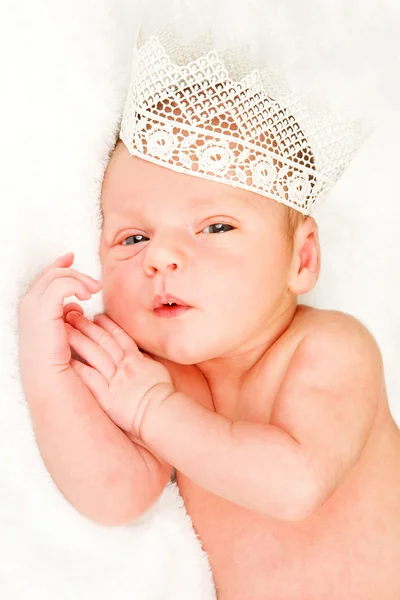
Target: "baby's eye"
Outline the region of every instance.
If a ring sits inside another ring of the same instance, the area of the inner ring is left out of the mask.
[[[225,232],[230,230],[223,229],[221,228],[227,227],[233,229],[234,229],[234,227],[228,224],[224,223],[214,223],[216,224],[212,224],[204,228],[203,231],[210,228],[215,228],[216,232]]]
[[[134,235],[129,236],[122,241],[122,245],[132,245],[143,241],[148,238],[145,237],[145,236],[138,234]],[[130,239],[135,239],[133,238],[137,238],[137,240],[132,243],[134,244],[125,244],[126,241]]]

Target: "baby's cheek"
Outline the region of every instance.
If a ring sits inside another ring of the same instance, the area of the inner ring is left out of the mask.
[[[118,291],[114,286],[110,286],[104,285],[103,292],[103,298],[104,310],[114,321],[119,322],[122,315],[127,312],[127,305],[126,300]]]
[[[116,323],[126,331],[130,335],[133,337],[137,336],[137,332],[138,326],[136,322],[137,318],[138,305],[135,301],[136,296],[131,289],[128,289],[126,283],[121,283],[109,280],[104,282],[103,295],[104,312]]]
[[[104,307],[105,312],[114,320],[113,314],[119,311],[121,306],[124,302],[124,295],[122,292],[121,288],[110,275],[109,273],[103,271],[102,278],[102,295]]]

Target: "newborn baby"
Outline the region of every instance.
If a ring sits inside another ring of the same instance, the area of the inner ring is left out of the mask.
[[[152,505],[176,470],[176,481],[196,531],[211,564],[219,600],[391,600],[400,598],[400,433],[388,407],[381,353],[373,337],[357,319],[337,311],[319,310],[297,303],[298,296],[314,288],[321,268],[316,220],[275,201],[239,188],[177,172],[130,155],[124,144],[118,141],[106,171],[102,191],[103,223],[100,246],[102,284],[71,268],[73,255],[62,256],[38,275],[20,304],[19,317],[21,375],[41,454],[52,477],[69,502],[87,518],[105,525],[121,525],[134,521]],[[77,303],[62,304],[71,294],[84,301],[102,288],[105,312],[89,321]]]

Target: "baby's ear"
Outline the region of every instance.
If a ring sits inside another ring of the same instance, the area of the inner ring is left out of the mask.
[[[318,280],[320,269],[320,248],[318,230],[318,225],[312,217],[308,217],[298,227],[295,233],[294,240],[294,246],[291,271],[289,276],[288,287],[294,294],[298,295],[306,293],[313,289]]]

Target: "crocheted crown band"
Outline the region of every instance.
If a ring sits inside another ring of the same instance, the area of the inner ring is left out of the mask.
[[[291,92],[282,74],[277,68],[253,69],[246,48],[232,49],[219,53],[214,50],[210,32],[183,46],[177,39],[172,26],[168,24],[144,42],[140,31],[134,55],[132,72],[119,135],[131,154],[173,170],[242,188],[273,199],[307,215],[319,204],[349,164],[364,136],[361,125],[312,106],[303,96]]]

